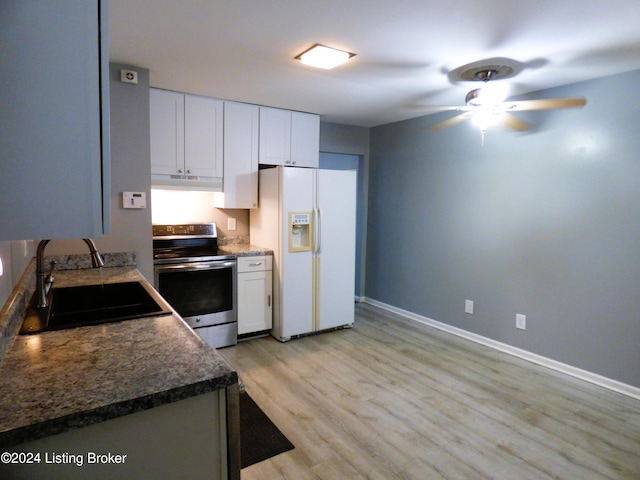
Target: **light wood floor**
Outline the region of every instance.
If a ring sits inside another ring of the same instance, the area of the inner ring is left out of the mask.
[[[220,351],[240,374],[249,393],[297,448],[242,470],[242,480],[311,479],[511,479],[640,479],[640,401],[598,387],[405,319],[366,304],[357,304],[355,328],[292,340],[284,344],[270,337],[254,339]]]

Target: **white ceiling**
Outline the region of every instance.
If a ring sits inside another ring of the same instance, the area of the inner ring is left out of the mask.
[[[262,0],[108,0],[110,60],[149,68],[151,86],[320,114],[325,121],[370,127],[424,114],[402,108],[409,103],[461,105],[467,91],[478,86],[471,82],[451,81],[447,73],[465,64],[502,56],[520,63],[523,70],[515,78],[500,80],[511,84],[514,95],[640,68],[640,0]],[[293,58],[316,42],[358,54],[349,63],[331,70],[318,70],[301,64]]]

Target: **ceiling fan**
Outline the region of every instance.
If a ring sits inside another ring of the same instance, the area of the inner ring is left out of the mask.
[[[466,80],[482,81],[485,85],[481,88],[472,90],[465,96],[465,106],[438,106],[420,105],[410,106],[409,108],[428,112],[451,111],[457,111],[462,113],[428,127],[429,130],[439,130],[471,119],[479,126],[483,136],[488,127],[501,122],[507,127],[515,131],[525,131],[534,127],[510,113],[516,111],[543,110],[582,107],[587,103],[585,98],[564,98],[529,100],[511,101],[503,101],[506,97],[506,90],[499,88],[499,83],[492,83],[488,81],[505,78],[513,73],[505,67],[495,66],[475,68],[460,75]]]

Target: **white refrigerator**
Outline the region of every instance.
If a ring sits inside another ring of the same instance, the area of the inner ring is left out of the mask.
[[[356,217],[356,171],[328,170],[279,166],[259,171],[259,208],[250,210],[250,240],[252,244],[273,250],[273,322],[272,335],[281,341],[286,341],[294,337],[318,331],[350,326],[354,324]]]

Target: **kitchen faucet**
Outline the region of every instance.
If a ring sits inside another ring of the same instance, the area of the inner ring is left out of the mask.
[[[36,257],[36,290],[35,307],[40,308],[47,307],[47,295],[54,281],[52,274],[56,262],[51,262],[51,268],[47,274],[44,270],[44,251],[46,246],[50,241],[48,238],[40,241],[37,248]],[[91,259],[93,268],[103,267],[104,263],[92,239],[86,238],[82,240],[87,244],[90,251]]]

